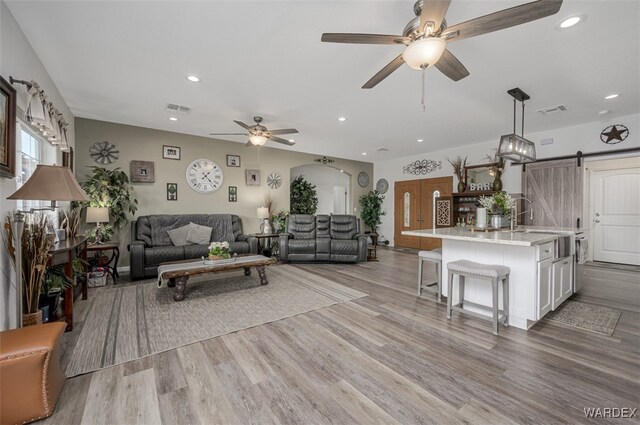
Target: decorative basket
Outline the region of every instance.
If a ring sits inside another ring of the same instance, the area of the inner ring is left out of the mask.
[[[39,309],[36,313],[31,313],[23,314],[23,326],[31,326],[35,325],[42,324],[42,313]]]
[[[88,273],[87,278],[87,283],[88,287],[96,287],[105,286],[107,281],[108,276],[106,272],[102,271],[94,271]]]

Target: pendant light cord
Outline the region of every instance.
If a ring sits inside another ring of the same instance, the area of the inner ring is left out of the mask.
[[[516,134],[516,100],[514,97],[513,102],[513,134]]]
[[[525,115],[524,113],[525,105],[524,101],[521,101],[522,105],[522,122],[521,131],[521,135],[524,139],[524,127]]]

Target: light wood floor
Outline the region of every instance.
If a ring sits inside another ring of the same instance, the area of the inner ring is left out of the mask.
[[[416,297],[417,255],[385,249],[379,251],[380,262],[354,265],[301,265],[305,268],[370,295],[363,298],[195,344],[68,380],[53,416],[44,422],[59,424],[268,424],[273,423],[308,424],[431,424],[465,423],[476,424],[534,424],[589,423],[582,410],[588,407],[640,407],[640,284],[637,273],[590,268],[580,271],[586,285],[578,299],[624,310],[614,335],[607,337],[571,328],[563,328],[544,321],[527,332],[515,328],[501,329],[499,338],[490,334],[490,323],[458,314],[448,322],[444,304],[438,304],[430,294]],[[80,320],[74,334],[82,328],[82,301],[76,306]],[[75,335],[65,335],[66,351]],[[607,423],[601,418],[591,423]]]

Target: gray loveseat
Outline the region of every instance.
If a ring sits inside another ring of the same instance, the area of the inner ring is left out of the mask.
[[[285,227],[286,233],[279,235],[279,257],[281,261],[298,261],[307,262],[320,261],[343,262],[357,262],[366,261],[367,255],[367,236],[360,234],[360,221],[357,217],[350,215],[290,215],[287,219]]]
[[[141,216],[131,223],[131,242],[129,246],[130,256],[130,275],[132,279],[139,279],[157,276],[157,268],[159,264],[166,262],[200,258],[208,254],[208,244],[174,246],[167,231],[189,225],[191,223],[214,228],[211,234],[210,241],[221,241],[216,236],[216,225],[221,222],[224,215],[220,214],[188,214],[182,215],[169,214],[165,215]],[[243,234],[241,219],[236,215],[230,215],[233,235],[229,236],[230,250],[238,254],[257,253],[258,247],[256,238]]]

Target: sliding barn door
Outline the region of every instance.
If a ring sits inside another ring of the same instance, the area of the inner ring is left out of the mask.
[[[532,201],[534,213],[534,221],[529,220],[529,213],[524,214],[524,223],[528,225],[558,227],[583,227],[584,223],[582,215],[583,199],[583,166],[578,166],[576,158],[569,160],[563,160],[526,164],[522,180],[522,190],[524,197]],[[530,205],[524,202],[525,209],[529,209]]]
[[[416,230],[421,228],[421,201],[420,180],[414,180],[410,181],[405,181],[395,182],[394,191],[394,246],[419,249],[420,247],[420,238],[415,236],[405,236],[400,233],[406,230]]]

